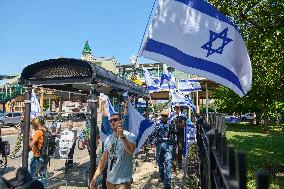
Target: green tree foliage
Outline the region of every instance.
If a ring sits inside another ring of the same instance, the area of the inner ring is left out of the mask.
[[[245,97],[241,98],[236,95],[231,91],[223,87],[214,92],[214,96],[217,100],[218,109],[229,113],[232,112],[241,112],[254,111],[260,113],[264,113],[265,117],[268,115],[269,110],[275,109],[274,105],[284,102],[284,36],[284,0],[251,0],[247,1],[233,0],[220,1],[222,0],[210,0],[209,2],[234,21],[242,34],[247,46],[252,65],[253,73],[253,81],[252,88]]]

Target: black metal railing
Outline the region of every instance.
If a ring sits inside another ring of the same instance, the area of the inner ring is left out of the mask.
[[[197,124],[197,142],[199,150],[199,157],[200,185],[202,189],[217,189],[221,188],[230,189],[245,189],[247,184],[246,171],[246,158],[245,153],[239,152],[235,152],[233,145],[227,145],[226,138],[226,133],[225,126],[224,117],[220,116],[210,116],[207,123],[204,119],[204,121]],[[263,172],[257,172],[256,175],[256,189],[268,189],[269,186],[268,181],[268,174]]]

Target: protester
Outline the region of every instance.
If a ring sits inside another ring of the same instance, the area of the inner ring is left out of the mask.
[[[108,189],[130,189],[132,181],[132,171],[133,169],[132,156],[135,149],[136,145],[135,146],[136,139],[135,135],[125,130],[122,126],[122,121],[119,113],[114,113],[110,115],[110,119],[109,121],[112,127],[113,133],[108,136],[105,141],[104,147],[104,151],[101,159],[99,162],[97,169],[89,186],[93,189],[96,188],[96,182],[97,178],[103,171],[107,162],[107,166],[108,164],[107,171],[107,180],[106,184]],[[128,102],[130,99],[129,97],[124,104],[124,115],[128,115]]]
[[[61,128],[61,124],[59,120],[59,117],[55,117],[53,122],[52,123],[49,127],[51,130],[52,134],[57,135],[59,135],[62,129]]]
[[[68,130],[71,131],[72,131],[73,135],[72,134],[73,138],[72,136],[73,142],[72,147],[70,149],[68,155],[68,162],[66,159],[65,167],[68,168],[74,167],[73,166],[73,162],[74,164],[73,157],[76,144],[76,136],[73,131],[73,121],[71,120],[69,120],[67,124],[68,124]]]
[[[159,177],[159,182],[164,182],[164,185],[166,189],[170,189],[171,187],[171,162],[172,158],[173,146],[175,142],[175,138],[176,134],[175,126],[171,123],[170,122],[168,118],[168,111],[165,110],[161,112],[161,119],[156,125],[154,130],[152,134],[156,141],[157,152],[157,156],[159,169],[160,179]]]
[[[173,165],[173,169],[176,170],[176,167],[178,163],[178,167],[181,171],[182,167],[182,160],[183,150],[185,147],[185,131],[187,119],[185,114],[182,111],[182,107],[178,104],[175,105],[175,110],[171,115],[171,124],[172,122],[175,126],[176,130],[176,136],[177,142],[175,147],[174,145],[174,151],[173,155],[174,155],[173,159],[174,159]]]
[[[21,120],[18,127],[19,129],[19,131],[18,136],[16,140],[16,144],[13,151],[12,152],[10,156],[11,159],[14,159],[16,155],[20,150],[22,146],[23,134],[24,130],[23,132],[24,128],[24,117],[22,114],[21,119]]]
[[[44,132],[46,132],[46,129],[44,125],[45,124],[44,119],[44,118],[40,116],[32,120],[31,124],[32,124],[34,130],[34,134],[33,134],[29,145],[32,151],[33,156],[31,160],[30,167],[30,171],[33,178],[34,179],[38,178],[38,180],[42,182],[44,186],[45,185],[47,184],[47,179],[46,177],[48,157],[47,156],[43,156],[39,153],[43,145],[43,142]]]

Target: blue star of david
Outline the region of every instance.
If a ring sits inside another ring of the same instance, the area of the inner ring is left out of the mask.
[[[214,32],[210,30],[210,38],[208,42],[202,46],[200,47],[202,48],[206,50],[207,50],[207,57],[215,53],[217,53],[222,54],[225,46],[229,43],[233,41],[233,40],[227,37],[228,27],[221,32],[219,33]],[[219,48],[215,49],[212,48],[212,44],[215,40],[219,39],[218,38],[223,40],[222,44]]]

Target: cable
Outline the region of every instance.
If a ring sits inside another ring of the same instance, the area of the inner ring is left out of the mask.
[[[146,32],[148,28],[148,27],[152,14],[153,11],[156,3],[156,0],[154,0],[154,2],[149,16],[148,19],[144,32],[142,37],[138,52],[137,53],[138,58],[140,56],[139,53],[141,49],[144,39]]]

